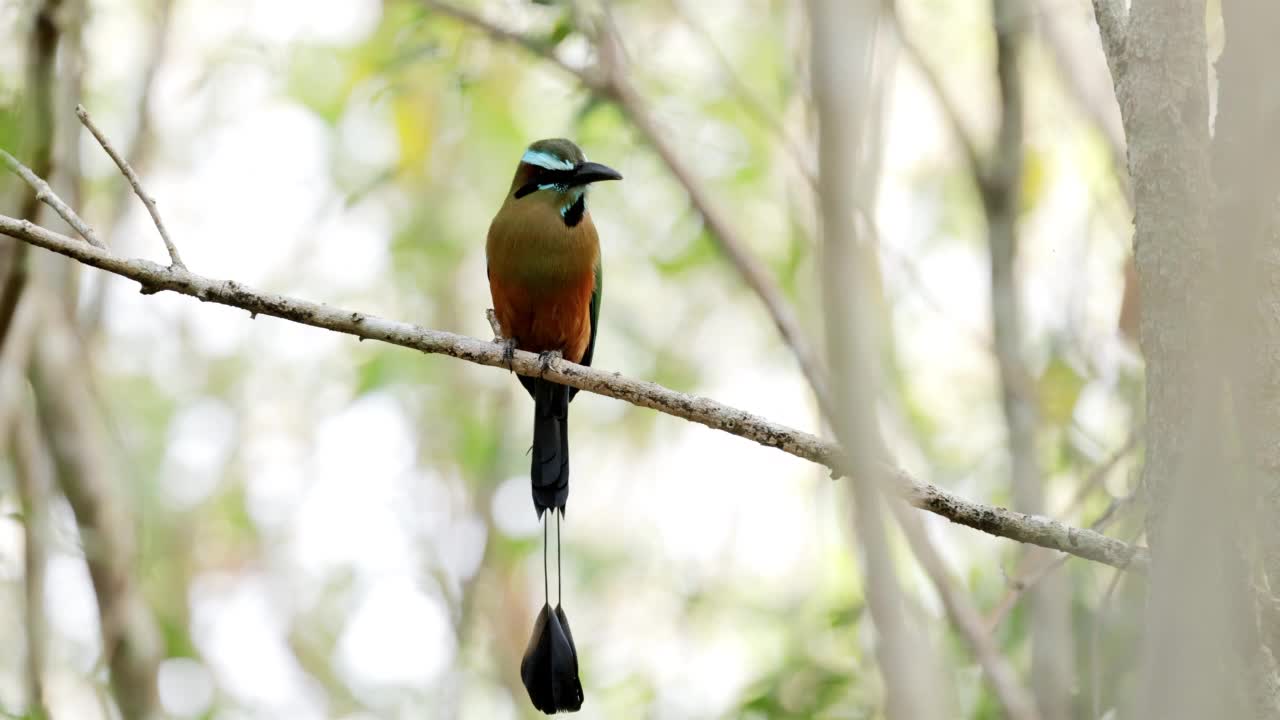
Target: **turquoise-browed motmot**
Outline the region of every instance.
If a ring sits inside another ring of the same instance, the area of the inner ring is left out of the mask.
[[[489,280],[494,310],[510,351],[516,348],[542,354],[544,363],[557,354],[570,361],[590,366],[596,342],[602,289],[601,256],[597,232],[586,206],[588,186],[597,181],[622,179],[616,170],[587,160],[582,151],[568,139],[548,139],[535,142],[523,153],[505,201],[489,228],[486,250]],[[544,586],[545,578],[546,510],[564,515],[568,494],[569,468],[567,412],[576,390],[542,378],[518,377],[535,402],[535,410],[531,465],[532,497],[537,514],[544,520]],[[577,659],[567,621],[559,603],[553,612],[547,599],[520,670],[535,707],[547,713],[578,710],[584,697],[577,675]]]

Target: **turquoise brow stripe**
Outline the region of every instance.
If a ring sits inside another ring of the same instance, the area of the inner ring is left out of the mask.
[[[570,170],[574,167],[573,163],[546,152],[533,150],[527,150],[522,157],[522,162],[529,164],[534,165],[550,170]]]

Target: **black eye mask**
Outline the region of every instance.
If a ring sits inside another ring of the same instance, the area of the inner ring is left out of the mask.
[[[540,189],[556,186],[567,187],[574,183],[575,170],[544,170],[515,191],[514,199],[520,199]]]

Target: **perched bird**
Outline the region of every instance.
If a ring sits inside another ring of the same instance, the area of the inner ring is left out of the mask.
[[[597,233],[586,205],[588,186],[597,181],[622,179],[620,174],[607,166],[588,161],[580,148],[567,139],[547,139],[532,143],[522,155],[506,198],[489,229],[486,250],[492,304],[507,345],[508,359],[516,348],[541,354],[544,364],[556,356],[587,366],[592,363],[599,320],[602,286],[601,255]],[[553,611],[546,577],[547,511],[557,512],[557,562],[559,566],[559,520],[565,513],[569,483],[568,404],[577,391],[544,378],[518,377],[535,402],[531,466],[532,497],[537,514],[544,523],[544,603],[521,664],[521,678],[536,709],[549,714],[580,709],[584,698],[578,674],[578,657],[566,615],[559,601]]]
[[[532,143],[522,156],[506,199],[489,227],[486,249],[489,281],[494,310],[510,349],[516,348],[542,354],[545,362],[556,354],[572,362],[590,365],[595,348],[602,287],[601,257],[597,232],[586,206],[588,186],[593,182],[622,179],[620,174],[609,167],[589,161],[576,145],[567,139],[547,139]],[[539,518],[546,509],[559,509],[563,515],[568,495],[569,468],[567,406],[577,391],[547,380],[523,377],[518,378],[536,402],[531,467],[532,496]]]

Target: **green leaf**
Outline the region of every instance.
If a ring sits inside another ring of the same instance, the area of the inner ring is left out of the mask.
[[[555,48],[576,30],[571,13],[566,12],[559,18],[546,40],[547,47]]]
[[[1080,394],[1085,384],[1084,378],[1060,358],[1055,356],[1037,382],[1037,390],[1043,419],[1055,425],[1064,425],[1070,421]]]

